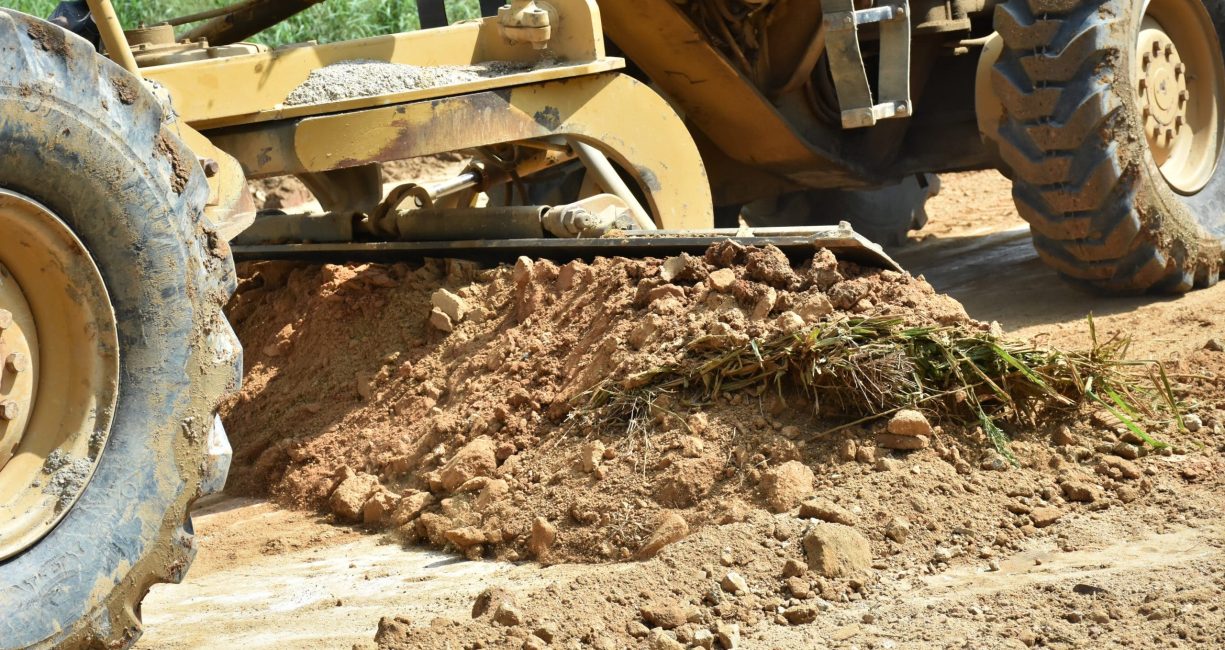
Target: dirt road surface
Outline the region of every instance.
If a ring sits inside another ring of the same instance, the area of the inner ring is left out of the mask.
[[[1225,499],[1219,479],[1181,482],[1166,476],[1187,475],[1188,463],[1212,462],[1220,475],[1222,450],[1207,448],[1203,457],[1176,456],[1147,459],[1154,486],[1149,495],[1130,507],[1080,511],[1061,521],[1058,535],[1035,538],[1009,550],[971,547],[965,559],[884,570],[871,594],[836,604],[805,625],[764,625],[742,639],[740,647],[980,648],[1144,645],[1205,648],[1225,646]],[[593,581],[611,585],[634,564],[538,566],[532,563],[473,562],[432,550],[408,548],[315,514],[286,510],[259,499],[223,497],[200,505],[195,515],[199,555],[184,584],[155,586],[143,606],[146,631],[139,648],[371,648],[381,619],[395,617],[424,626],[437,617],[468,621],[475,597],[491,585],[503,586],[537,609],[565,618],[572,604],[557,594],[580,593]],[[1123,332],[1133,338],[1132,357],[1174,360],[1197,353],[1209,339],[1225,334],[1225,284],[1178,298],[1097,298],[1062,281],[1036,258],[1023,223],[1012,208],[1005,181],[991,172],[946,176],[943,193],[929,204],[931,225],[895,255],[906,269],[962,302],[972,318],[998,322],[1012,335],[1063,345],[1088,344],[1087,316],[1093,313],[1099,332]],[[929,458],[907,467],[914,476],[943,471],[939,460]],[[980,497],[966,494],[962,507],[974,511]],[[463,627],[449,637],[463,641]]]

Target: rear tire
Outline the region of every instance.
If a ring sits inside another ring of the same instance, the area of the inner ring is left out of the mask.
[[[993,86],[1004,108],[998,145],[1014,180],[1014,198],[1020,214],[1031,224],[1035,247],[1042,258],[1064,276],[1112,293],[1180,292],[1217,283],[1221,276],[1225,237],[1225,170],[1215,164],[1220,157],[1222,136],[1219,119],[1204,128],[1205,148],[1213,152],[1203,168],[1204,181],[1176,191],[1170,182],[1179,178],[1154,157],[1162,154],[1147,137],[1150,115],[1138,89],[1149,68],[1146,61],[1140,73],[1137,42],[1145,16],[1170,7],[1203,17],[1199,21],[1166,19],[1169,28],[1193,34],[1178,46],[1190,51],[1205,46],[1208,56],[1196,65],[1189,60],[1185,75],[1194,101],[1209,100],[1218,115],[1225,111],[1221,42],[1225,39],[1225,0],[1153,0],[1152,4],[1136,0],[1009,0],[996,8],[995,25],[1005,47],[993,72]]]
[[[0,188],[39,202],[67,224],[94,260],[108,291],[118,330],[119,390],[107,442],[97,453],[97,468],[66,515],[48,534],[0,564],[0,642],[4,648],[49,647],[129,647],[140,635],[140,602],[153,584],[181,580],[195,552],[188,507],[200,494],[220,489],[228,466],[228,445],[214,413],[223,393],[236,387],[241,367],[240,347],[221,310],[234,286],[233,264],[225,242],[217,241],[202,213],[210,191],[197,159],[163,121],[163,109],[141,82],[97,54],[88,42],[42,21],[8,10],[0,10],[0,177]]]

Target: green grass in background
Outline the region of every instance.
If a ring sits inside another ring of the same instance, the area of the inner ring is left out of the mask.
[[[324,43],[413,30],[419,27],[415,0],[328,0],[264,32],[253,39],[273,47],[312,40]],[[234,0],[115,0],[114,4],[124,26],[130,28],[143,23],[151,24],[173,17],[231,4]],[[0,6],[42,17],[50,15],[59,0],[0,0]],[[478,0],[447,0],[448,16],[454,21],[479,17]]]

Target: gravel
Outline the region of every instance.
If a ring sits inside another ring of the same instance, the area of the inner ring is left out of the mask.
[[[306,81],[288,95],[284,102],[286,106],[312,105],[357,98],[393,94],[412,90],[458,84],[525,71],[551,64],[547,62],[538,65],[510,62],[491,62],[467,66],[418,66],[369,60],[356,60],[334,64],[312,71]]]

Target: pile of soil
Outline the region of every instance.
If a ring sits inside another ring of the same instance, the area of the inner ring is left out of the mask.
[[[249,269],[230,314],[248,348],[246,386],[224,415],[237,447],[231,486],[252,494],[268,493],[294,506],[331,509],[340,519],[399,529],[406,537],[506,559],[531,557],[550,562],[622,560],[641,555],[664,513],[691,531],[763,505],[782,511],[797,505],[813,475],[801,465],[820,465],[823,447],[808,439],[827,425],[812,418],[812,406],[803,394],[729,395],[700,411],[664,410],[631,432],[579,410],[586,392],[601,381],[681,361],[690,342],[702,336],[726,346],[771,336],[843,314],[900,316],[913,325],[971,323],[958,304],[908,275],[840,263],[825,250],[795,268],[779,249],[746,249],[728,242],[700,257],[682,256],[666,261],[607,258],[561,265],[522,258],[517,265],[484,270],[463,262],[429,263],[423,266],[313,267],[268,263]]]
[[[247,349],[247,384],[223,412],[236,451],[229,489],[327,513],[336,520],[478,557],[551,563],[642,561],[574,582],[567,593],[514,594],[493,590],[474,604],[473,621],[384,619],[377,641],[381,647],[735,647],[738,638],[768,640],[770,627],[841,621],[824,639],[847,639],[880,622],[852,605],[905,596],[908,582],[966,565],[997,571],[998,559],[1047,539],[1066,551],[1091,538],[1092,529],[1071,529],[1080,512],[1115,519],[1168,517],[1168,509],[1134,510],[1156,491],[1165,506],[1179,482],[1221,482],[1220,454],[1196,455],[1220,446],[1225,403],[1187,398],[1191,427],[1163,432],[1173,446],[1156,453],[1106,413],[1086,412],[1078,421],[1013,431],[1017,467],[997,455],[978,427],[928,422],[920,412],[824,434],[831,428],[800,390],[730,393],[697,409],[679,397],[631,423],[602,419],[581,407],[593,385],[680,361],[699,337],[727,345],[789,332],[819,320],[854,315],[894,315],[909,324],[992,328],[969,318],[959,304],[912,276],[839,262],[825,250],[795,265],[776,249],[747,249],[725,242],[700,257],[634,260],[605,258],[562,265],[522,257],[516,265],[486,269],[455,261],[350,267],[265,263],[247,266],[230,314]],[[1225,354],[1209,349],[1188,360],[1186,395],[1221,394],[1215,378],[1225,374]],[[1075,616],[1136,640],[1123,615],[1134,604],[1127,593],[1096,609],[1075,601]],[[1180,633],[1192,641],[1221,626],[1219,612]],[[1024,630],[1023,611],[998,631],[1013,639]],[[1044,641],[1087,637],[1051,627]]]

